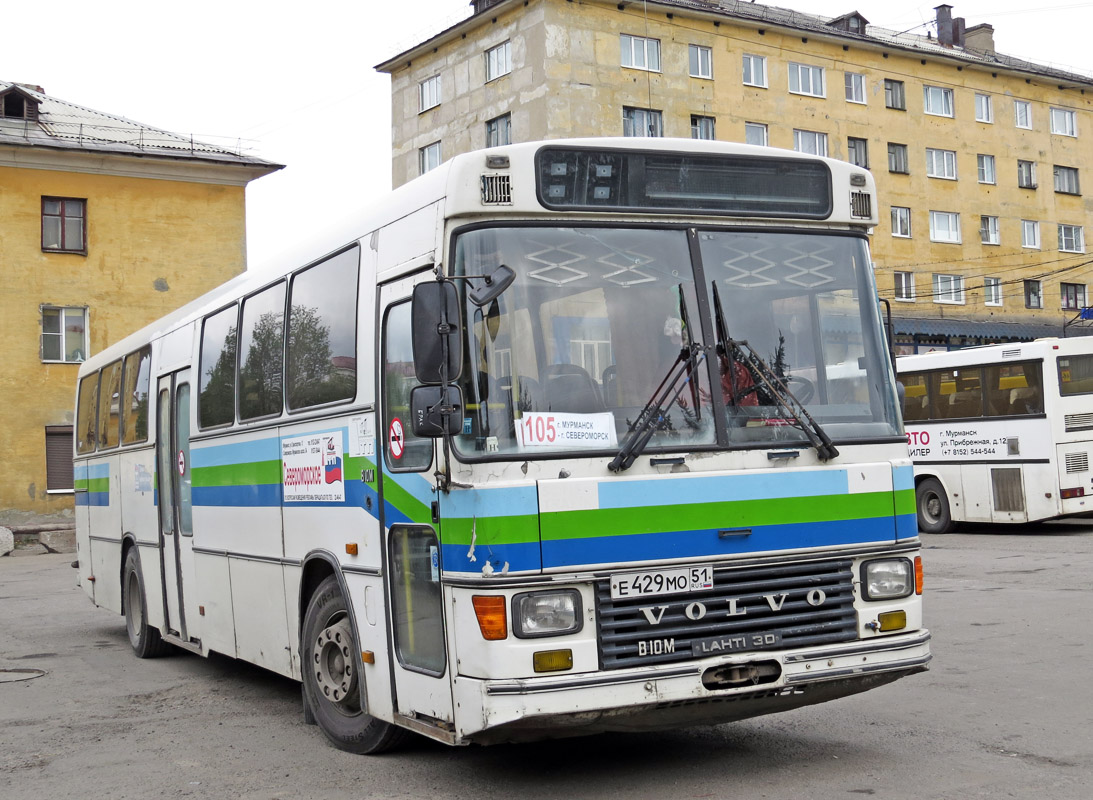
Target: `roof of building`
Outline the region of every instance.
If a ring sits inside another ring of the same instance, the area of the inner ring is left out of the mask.
[[[190,160],[256,168],[263,174],[277,170],[284,166],[245,153],[241,149],[232,149],[203,142],[188,136],[170,132],[119,116],[98,111],[47,95],[41,87],[0,81],[0,98],[15,92],[23,96],[26,102],[35,104],[36,112],[20,118],[0,115],[0,145],[25,146]]]
[[[864,33],[850,31],[836,24],[858,13],[852,11],[836,17],[828,18],[750,0],[650,0],[649,5],[671,7],[769,25],[843,39],[855,40],[863,44],[887,47],[959,60],[993,69],[1001,69],[1034,74],[1061,83],[1093,86],[1093,75],[1084,75],[991,51],[942,44],[934,35],[925,36],[908,32],[896,32],[867,23]],[[505,6],[514,5],[516,0],[499,0],[482,11],[461,21],[432,37],[376,66],[377,71],[390,71],[421,48],[430,47],[477,17],[502,11]],[[621,0],[620,6],[634,4],[626,0]]]

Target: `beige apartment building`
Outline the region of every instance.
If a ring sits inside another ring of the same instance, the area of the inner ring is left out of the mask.
[[[1079,318],[1087,305],[1092,262],[1085,239],[1089,206],[1080,185],[1093,178],[1093,79],[996,53],[989,22],[969,26],[946,5],[937,6],[935,24],[924,34],[899,33],[875,27],[855,11],[831,20],[757,2],[717,0],[474,0],[471,16],[376,67],[391,76],[394,185],[400,185],[456,154],[503,143],[575,136],[655,136],[713,138],[822,154],[868,167],[876,179],[882,217],[870,240],[881,297],[891,301],[898,351],[904,352],[1088,332]]]

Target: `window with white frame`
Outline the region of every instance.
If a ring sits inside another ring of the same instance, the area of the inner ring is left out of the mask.
[[[906,110],[905,91],[904,81],[885,79],[884,83],[885,91],[885,104],[887,108],[899,110]]]
[[[689,73],[691,77],[708,79],[712,79],[712,51],[710,47],[693,44],[689,44]]]
[[[926,114],[949,117],[954,117],[953,90],[949,88],[928,85],[924,85],[924,110]]]
[[[988,306],[1003,306],[1002,287],[1002,282],[1000,278],[994,277],[984,277],[984,304]]]
[[[766,146],[768,143],[768,125],[761,123],[749,122],[745,122],[745,143],[753,145]]]
[[[658,110],[628,107],[623,107],[623,135],[627,137],[663,137],[663,129],[662,112]]]
[[[1063,224],[1058,224],[1058,250],[1063,252],[1084,253],[1084,234],[1082,226]]]
[[[914,275],[912,272],[900,271],[894,271],[894,298],[899,301],[908,302],[913,302],[915,298],[914,283]]]
[[[441,162],[441,143],[437,141],[419,149],[419,173],[423,174],[437,167]]]
[[[822,97],[826,97],[825,86],[825,68],[792,62],[788,62],[789,76],[789,89],[791,93]]]
[[[691,135],[693,139],[698,139],[711,140],[715,139],[715,117],[699,115],[691,115]]]
[[[620,36],[621,52],[621,65],[624,67],[655,72],[660,72],[660,40],[623,34]]]
[[[1018,180],[1018,186],[1022,188],[1028,188],[1033,189],[1037,188],[1036,178],[1035,161],[1017,160]]]
[[[891,206],[891,220],[892,236],[902,238],[911,238],[911,209],[908,207]]]
[[[485,55],[486,63],[486,83],[510,73],[512,69],[511,52],[511,41],[507,41],[486,51]]]
[[[419,111],[423,112],[439,105],[441,101],[441,75],[435,75],[426,79],[419,84]]]
[[[1068,283],[1060,283],[1061,295],[1061,308],[1071,310],[1079,310],[1086,307],[1086,286],[1082,284]]]
[[[486,147],[494,147],[504,145],[512,144],[511,129],[511,114],[507,113],[487,121],[485,124],[486,130]]]
[[[1032,309],[1043,309],[1042,282],[1038,280],[1024,280],[1024,287],[1025,307]]]
[[[1055,134],[1073,137],[1077,137],[1076,120],[1076,112],[1072,110],[1052,107],[1050,110],[1051,133]]]
[[[1055,192],[1075,195],[1080,194],[1079,177],[1077,168],[1055,165],[1053,168],[1054,188]]]
[[[848,102],[866,104],[866,94],[865,75],[856,73],[847,72],[845,75],[845,97]]]
[[[1029,101],[1014,100],[1015,126],[1024,129],[1032,129],[1031,103]]]
[[[977,157],[978,182],[985,184],[996,184],[996,174],[995,159],[993,155],[982,154],[978,154]]]
[[[869,169],[868,152],[868,144],[866,138],[848,137],[847,155],[847,159],[850,163],[865,169]]]
[[[947,243],[961,243],[959,220],[959,213],[954,212],[930,211],[930,237],[932,241]]]
[[[766,57],[748,54],[743,54],[743,81],[744,85],[756,87],[767,88],[767,84]]]
[[[964,277],[959,275],[941,274],[933,274],[933,296],[934,302],[944,304],[964,304],[965,300],[964,289]]]
[[[956,180],[957,176],[956,169],[956,151],[926,148],[927,172],[928,177]]]
[[[1022,240],[1022,248],[1040,249],[1040,233],[1038,221],[1025,220],[1021,220]]]
[[[889,171],[895,173],[900,173],[905,174],[909,173],[909,162],[907,145],[895,143],[888,143],[888,153]]]
[[[794,139],[794,150],[800,152],[822,156],[827,156],[827,135],[824,133],[804,130],[794,129],[793,133]]]
[[[1000,245],[1000,221],[998,216],[982,215],[980,229],[981,243],[985,244],[996,245]]]
[[[993,105],[991,96],[985,94],[975,93],[975,117],[976,121],[987,123],[993,123]]]
[[[41,306],[41,318],[40,359],[44,362],[82,363],[88,355],[88,308],[82,307]]]

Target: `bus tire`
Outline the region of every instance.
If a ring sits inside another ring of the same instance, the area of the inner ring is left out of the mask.
[[[159,631],[148,624],[146,594],[137,546],[133,545],[128,551],[124,564],[122,585],[123,601],[128,638],[135,653],[139,658],[154,658],[163,656],[170,652],[170,645],[163,640]]]
[[[924,478],[916,487],[916,500],[917,520],[920,531],[933,534],[943,534],[949,532],[952,528],[951,514],[946,492],[940,482],[934,478]]]
[[[346,604],[336,577],[331,574],[320,584],[309,601],[302,628],[301,649],[303,691],[306,708],[329,741],[339,749],[358,754],[376,754],[392,749],[405,738],[406,731],[369,715],[361,709],[359,675],[361,661]]]

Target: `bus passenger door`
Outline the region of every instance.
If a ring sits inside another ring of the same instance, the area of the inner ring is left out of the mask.
[[[184,642],[199,643],[199,624],[194,593],[194,578],[190,441],[191,400],[189,369],[159,379],[157,399],[157,469],[163,596],[168,632]]]
[[[415,384],[410,329],[410,294],[413,284],[422,278],[431,279],[430,272],[381,288],[381,348],[379,433],[383,450],[381,459],[382,523],[385,533],[385,555],[396,713],[450,729],[454,719],[451,680],[452,665],[447,657],[439,535],[431,513],[436,496],[432,474],[434,441],[414,436],[410,429],[409,394]]]

